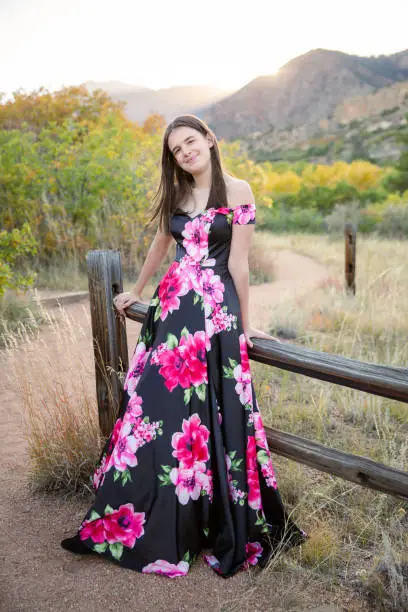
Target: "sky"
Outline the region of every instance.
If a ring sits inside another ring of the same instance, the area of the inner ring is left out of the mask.
[[[19,89],[30,91],[42,86],[51,90],[88,81],[104,81],[115,80],[156,89],[180,85],[210,84],[226,89],[239,88],[258,76],[274,73],[290,59],[315,48],[326,48],[364,56],[394,53],[408,48],[408,0],[389,0],[385,3],[371,0],[340,0],[333,2],[318,0],[203,0],[199,1],[173,0],[0,0],[0,91],[8,95]]]

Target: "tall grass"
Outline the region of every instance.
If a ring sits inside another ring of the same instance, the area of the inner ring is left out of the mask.
[[[43,314],[35,297],[31,294],[15,293],[17,292],[9,291],[0,297],[0,347],[5,346],[8,338],[14,335],[16,337],[20,333],[24,336],[28,331],[37,329],[38,325],[43,320]]]
[[[336,580],[339,590],[352,583],[354,591],[374,610],[405,610],[408,590],[408,502],[369,490],[278,457],[275,461],[280,475],[278,479],[283,497],[301,525],[311,534],[310,540],[300,549],[292,553],[293,562],[300,572],[310,568],[327,582]],[[324,236],[297,235],[286,237],[270,236],[270,248],[289,248],[325,263],[329,268],[330,280],[307,294],[274,307],[270,315],[270,333],[282,328],[293,331],[294,341],[317,350],[331,352],[370,362],[403,367],[408,367],[408,267],[404,242],[358,237],[357,252],[357,292],[355,296],[347,295],[343,289],[344,241],[331,241]],[[408,471],[408,408],[406,404],[323,382],[258,364],[253,365],[259,404],[266,424],[313,439],[342,450],[366,456],[401,470]]]
[[[87,495],[90,491],[90,476],[99,458],[101,443],[93,378],[92,346],[87,350],[89,335],[78,322],[73,320],[64,309],[60,308],[58,314],[42,311],[42,320],[47,324],[40,335],[38,325],[20,326],[18,333],[10,332],[4,336],[7,357],[10,365],[10,383],[16,380],[22,401],[25,434],[30,461],[28,467],[28,478],[33,489],[37,491],[57,491]]]

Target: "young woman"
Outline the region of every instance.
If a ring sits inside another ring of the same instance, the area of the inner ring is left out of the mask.
[[[175,118],[165,129],[162,153],[162,176],[152,220],[158,217],[158,228],[133,291],[116,296],[115,305],[121,314],[134,302],[140,301],[143,288],[162,262],[172,241],[177,241],[175,258],[159,283],[150,302],[125,382],[125,399],[111,435],[105,445],[93,481],[97,495],[76,536],[61,542],[64,548],[77,553],[98,553],[128,568],[147,573],[158,573],[173,577],[185,575],[194,558],[203,550],[206,562],[223,577],[232,576],[237,570],[258,564],[263,567],[271,556],[305,540],[306,534],[296,526],[286,513],[279,492],[251,377],[247,346],[252,346],[251,337],[278,339],[250,326],[248,251],[255,223],[255,204],[250,185],[223,172],[216,137],[206,124],[195,116],[187,115]]]

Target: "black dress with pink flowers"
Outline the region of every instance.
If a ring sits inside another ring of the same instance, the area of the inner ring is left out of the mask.
[[[83,543],[94,551],[126,567],[145,573],[157,573],[172,577],[185,575],[195,557],[205,550],[204,560],[224,578],[252,565],[264,566],[272,554],[305,541],[306,535],[287,515],[281,500],[252,381],[237,292],[228,268],[228,261],[233,224],[255,224],[255,204],[246,204],[232,208],[210,208],[193,218],[184,213],[174,214],[171,221],[171,231],[177,243],[176,256],[154,292],[125,381],[125,399],[112,433],[105,445],[93,481],[96,497],[78,531]]]

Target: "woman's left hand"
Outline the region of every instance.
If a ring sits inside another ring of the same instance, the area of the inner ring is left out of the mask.
[[[250,337],[254,337],[259,338],[273,340],[278,342],[282,342],[281,341],[280,339],[258,329],[257,328],[249,327],[248,329],[244,330],[245,340],[246,338],[247,345],[251,348],[253,347],[253,343],[250,339]]]

